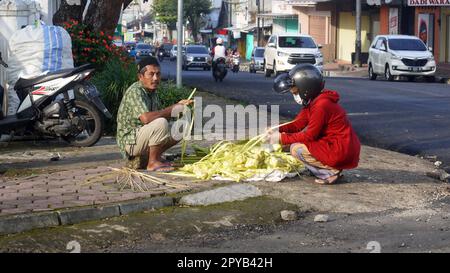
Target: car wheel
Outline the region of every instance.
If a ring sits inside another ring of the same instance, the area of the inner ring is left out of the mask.
[[[436,80],[435,76],[427,76],[426,75],[425,80],[430,83],[437,81]]]
[[[272,71],[267,68],[266,62],[264,62],[264,71],[265,77],[270,77],[272,73]]]
[[[370,64],[369,67],[369,73],[368,71],[369,75],[369,79],[372,80],[376,80],[377,76],[378,75],[374,73],[373,70],[372,64]]]
[[[276,77],[281,73],[277,70],[275,61],[274,60],[273,68],[273,72],[275,77]]]
[[[391,74],[390,70],[389,65],[386,65],[385,73],[385,77],[388,81],[392,81],[394,80],[394,76]]]

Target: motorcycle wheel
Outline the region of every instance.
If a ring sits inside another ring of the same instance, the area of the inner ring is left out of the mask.
[[[64,140],[68,142],[72,145],[78,147],[88,147],[93,145],[98,142],[102,135],[103,131],[104,124],[103,115],[99,112],[95,106],[87,102],[79,100],[74,100],[74,114],[75,118],[79,118],[82,120],[80,125],[82,127],[78,133],[72,133],[71,135],[63,137]]]

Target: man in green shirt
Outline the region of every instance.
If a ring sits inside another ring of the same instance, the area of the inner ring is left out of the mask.
[[[175,104],[164,109],[160,110],[160,105],[156,90],[158,88],[161,78],[161,72],[159,64],[155,57],[142,58],[138,64],[138,75],[139,81],[130,86],[125,93],[122,100],[118,111],[117,122],[117,142],[123,156],[128,158],[137,157],[148,154],[148,158],[147,171],[160,171],[165,172],[174,170],[171,164],[164,161],[161,156],[165,151],[177,143],[171,136],[168,121],[174,113],[182,111],[183,107],[191,104],[193,100],[182,100]]]

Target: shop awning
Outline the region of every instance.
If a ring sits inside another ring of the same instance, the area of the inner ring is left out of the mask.
[[[256,30],[257,26],[258,25],[254,23],[243,27],[238,28],[236,27],[231,27],[225,28],[225,29],[234,33],[236,32],[240,32],[247,33]],[[261,21],[260,23],[260,27],[262,28],[266,28],[271,27],[273,23],[272,20],[268,19],[266,20],[264,20],[264,27]]]
[[[329,2],[332,0],[287,0],[287,4],[295,6],[312,7],[318,4],[318,3],[325,2]]]
[[[298,15],[296,14],[286,14],[268,13],[260,13],[262,14],[257,14],[257,17],[261,19],[298,19]]]
[[[367,5],[374,6],[372,5],[376,5],[379,6],[383,4],[400,5],[402,4],[402,0],[366,0]]]

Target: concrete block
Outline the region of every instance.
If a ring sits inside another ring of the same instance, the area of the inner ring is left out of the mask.
[[[53,212],[45,212],[41,213],[24,214],[7,216],[0,217],[0,234],[4,234],[17,233],[31,230],[37,228],[42,228],[47,227],[58,226],[59,222],[57,213]]]
[[[199,206],[203,206],[222,203],[226,202],[230,202],[244,200],[248,198],[261,196],[262,192],[256,187],[252,185],[248,184],[238,184],[230,186],[222,187],[215,189],[198,193],[187,195],[181,198],[179,203],[185,205]]]
[[[83,208],[73,209],[58,211],[60,221],[62,225],[68,225],[80,223],[86,221],[90,221],[113,217],[120,216],[120,211],[118,205],[112,205],[110,206],[106,206],[90,208]]]
[[[123,215],[135,212],[140,212],[164,207],[173,206],[174,204],[174,199],[170,197],[156,197],[154,198],[138,200],[134,200],[129,202],[119,204],[120,211],[121,215]]]

